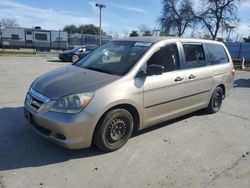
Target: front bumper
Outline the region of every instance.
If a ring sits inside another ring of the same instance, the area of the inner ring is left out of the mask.
[[[71,56],[66,54],[59,54],[58,58],[63,61],[71,61]]]
[[[32,109],[25,105],[24,110],[24,115],[28,120],[36,132],[47,139],[59,145],[69,149],[77,149],[91,147],[93,129],[91,123],[93,120],[93,116],[84,111],[76,114],[66,114],[47,111],[40,112],[36,112]]]

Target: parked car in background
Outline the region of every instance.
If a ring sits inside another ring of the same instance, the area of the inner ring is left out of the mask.
[[[59,59],[61,59],[63,61],[70,61],[75,62],[77,61],[92,51],[98,47],[97,45],[86,45],[82,46],[76,47],[70,50],[63,51],[63,52],[59,54]]]
[[[223,43],[205,40],[174,38],[133,37],[128,39],[116,40],[103,45],[74,64],[63,67],[41,76],[33,82],[26,96],[24,112],[27,119],[38,133],[48,139],[67,148],[74,149],[90,147],[93,142],[101,149],[107,152],[119,149],[127,142],[133,132],[204,108],[210,113],[218,112],[225,97],[229,95],[233,88],[235,72],[230,54]]]

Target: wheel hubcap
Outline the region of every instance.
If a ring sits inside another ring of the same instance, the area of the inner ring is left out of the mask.
[[[214,106],[215,107],[219,107],[221,105],[222,99],[222,93],[218,92],[216,92],[214,99],[214,104],[213,102]]]
[[[78,56],[74,55],[73,58],[73,62],[76,62],[78,60]]]
[[[112,121],[109,125],[106,133],[106,139],[108,142],[108,143],[112,144],[117,142],[121,140],[126,136],[126,132],[127,126],[125,121],[119,118],[113,120]]]

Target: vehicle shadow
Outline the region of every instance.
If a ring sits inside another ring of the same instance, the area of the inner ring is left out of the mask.
[[[237,79],[239,80],[235,80],[234,88],[235,87],[250,87],[250,79]]]
[[[78,158],[84,158],[99,155],[104,153],[93,147],[89,149],[73,150],[69,150],[58,146],[52,143],[41,137],[33,131],[29,124],[24,118],[23,113],[23,107],[18,107],[16,108],[1,108],[0,111],[0,171],[3,170],[17,169],[19,168],[40,166],[63,162],[71,159]]]
[[[84,158],[93,157],[99,155],[104,155],[104,153],[94,147],[87,149],[71,150],[63,148],[41,137],[36,133],[32,129],[25,119],[23,115],[23,107],[19,107],[15,108],[1,108],[0,111],[0,171],[3,170],[19,169],[20,168],[41,166],[53,164],[62,162],[78,158]],[[135,133],[133,137],[139,136],[143,134],[169,125],[181,120],[194,116],[200,115],[204,115],[204,111],[200,111],[166,122],[160,124],[143,130]]]
[[[133,133],[133,137],[142,135],[143,134],[159,129],[164,127],[175,123],[189,118],[195,116],[202,116],[209,115],[205,109],[204,109],[197,111],[180,117],[170,120],[166,121],[161,123],[144,129]]]
[[[52,62],[57,63],[55,62],[62,63],[71,63],[73,62],[58,60],[60,59],[50,59],[46,61],[48,62]]]

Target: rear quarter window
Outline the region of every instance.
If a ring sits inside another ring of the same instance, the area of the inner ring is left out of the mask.
[[[223,46],[219,44],[206,44],[208,53],[207,56],[207,58],[210,64],[214,65],[218,64],[222,64],[229,63],[229,59],[227,54]]]

